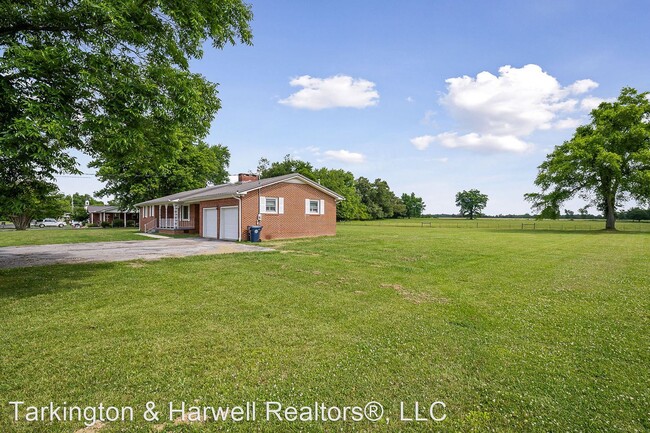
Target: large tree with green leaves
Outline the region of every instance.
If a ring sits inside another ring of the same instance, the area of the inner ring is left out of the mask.
[[[633,88],[624,88],[615,102],[604,102],[591,112],[591,122],[578,128],[571,139],[556,147],[539,167],[539,172],[535,182],[542,192],[526,194],[525,198],[544,216],[555,216],[560,204],[576,196],[586,199],[604,213],[606,220],[606,229],[615,230],[616,210],[621,204],[631,199],[643,202],[650,200],[650,102],[648,93],[639,93]]]
[[[415,193],[407,194],[403,192],[401,199],[405,206],[406,210],[406,217],[410,218],[414,217],[416,218],[421,216],[425,208],[425,204],[422,198],[415,196]]]
[[[90,165],[98,168],[97,177],[106,184],[97,194],[103,196],[114,196],[113,202],[124,208],[151,198],[163,196],[182,191],[205,187],[208,184],[220,184],[228,181],[229,150],[222,145],[209,146],[204,143],[186,143],[169,154],[161,155],[152,146],[139,153],[134,153],[117,149],[99,157]]]
[[[403,216],[407,210],[401,200],[394,193],[390,188],[387,182],[379,178],[372,182],[364,177],[359,177],[356,182],[356,188],[361,198],[362,203],[366,206],[368,214],[371,219],[378,219],[391,218],[395,216]]]
[[[337,193],[343,196],[346,199],[337,203],[337,220],[359,220],[368,219],[368,215],[366,207],[362,203],[361,198],[355,187],[355,180],[354,176],[351,172],[340,169],[332,169],[322,168],[314,171],[313,173],[317,181],[324,186]]]
[[[271,162],[266,158],[261,158],[258,163],[258,172],[262,178],[268,178],[293,173],[299,173],[310,179],[315,180],[314,169],[310,162],[292,158],[290,154],[287,154],[282,161]]]
[[[0,177],[12,181],[0,184],[0,213],[23,220],[30,218],[30,200],[45,197],[52,192],[53,176],[63,173],[79,173],[71,150],[81,151],[99,160],[108,161],[114,152],[137,154],[153,151],[161,158],[172,158],[185,146],[200,146],[220,105],[215,85],[189,70],[189,61],[202,57],[204,44],[208,39],[218,49],[235,42],[250,43],[252,39],[249,23],[252,18],[251,8],[240,0],[200,0],[181,2],[170,0],[144,0],[24,1],[9,0],[2,2],[0,20]]]
[[[480,215],[482,210],[486,207],[488,201],[488,197],[486,194],[482,194],[478,189],[472,189],[468,191],[464,190],[456,194],[456,204],[459,208],[461,215],[466,217],[472,219]]]

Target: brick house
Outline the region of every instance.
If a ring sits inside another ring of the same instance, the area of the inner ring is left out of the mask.
[[[261,239],[289,238],[332,235],[336,235],[336,203],[345,198],[300,174],[291,174],[264,179],[258,179],[256,175],[238,174],[238,182],[219,185],[183,192],[143,202],[136,205],[140,212],[140,231],[145,232],[155,231],[168,234],[183,233],[197,233],[202,237],[235,241],[248,240],[248,226],[262,225]]]
[[[137,210],[122,210],[115,206],[105,205],[89,205],[85,208],[89,215],[88,220],[90,224],[99,224],[102,222],[108,222],[112,224],[114,220],[122,220],[122,224],[126,227],[128,221],[134,221],[137,226],[139,214]]]

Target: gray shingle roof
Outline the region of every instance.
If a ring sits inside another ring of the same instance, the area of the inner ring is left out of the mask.
[[[89,205],[86,209],[88,213],[121,213],[125,212],[130,213],[134,213],[138,211],[132,210],[124,210],[120,209],[116,206],[106,205]]]
[[[263,179],[257,181],[229,183],[202,188],[178,193],[150,200],[136,204],[138,207],[142,206],[160,204],[166,204],[171,202],[188,203],[194,203],[205,200],[232,197],[274,184],[292,179],[298,179],[334,197],[338,200],[343,200],[342,196],[330,190],[300,174],[294,173],[290,174]]]

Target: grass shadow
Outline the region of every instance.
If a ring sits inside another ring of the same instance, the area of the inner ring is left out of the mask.
[[[0,269],[0,298],[23,299],[43,295],[71,291],[85,286],[85,281],[93,276],[96,272],[113,268],[119,265],[115,262],[107,263],[64,264],[6,269]]]

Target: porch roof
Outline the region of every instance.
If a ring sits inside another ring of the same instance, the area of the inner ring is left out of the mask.
[[[222,184],[178,193],[150,200],[136,204],[137,207],[152,205],[156,205],[178,203],[197,203],[204,200],[224,198],[240,196],[252,191],[281,182],[292,180],[307,184],[333,197],[337,200],[343,200],[344,198],[338,194],[298,173],[289,174],[255,181]]]
[[[88,213],[120,213],[118,214],[127,213],[137,213],[137,211],[132,209],[130,210],[126,210],[120,209],[116,206],[106,205],[90,205],[85,208]]]

